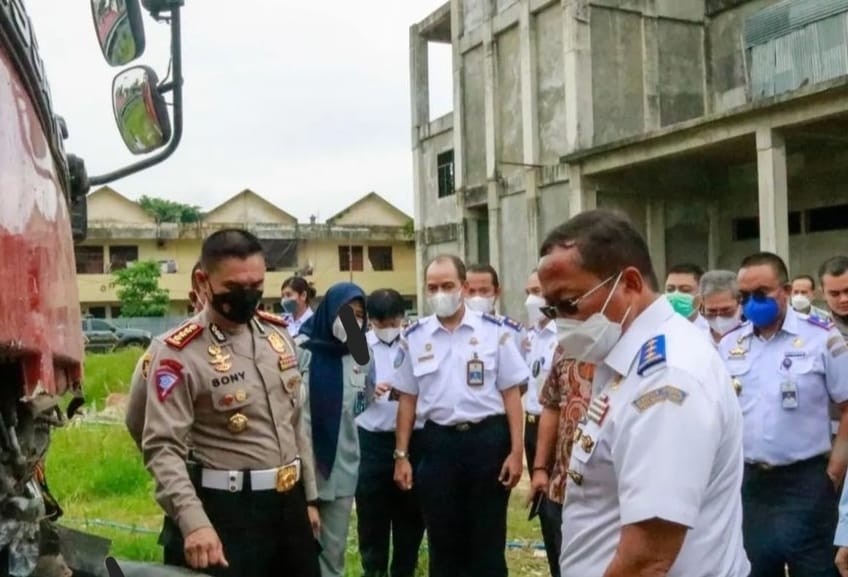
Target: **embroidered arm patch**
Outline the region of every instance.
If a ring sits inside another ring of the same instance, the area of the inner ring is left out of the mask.
[[[157,395],[161,403],[165,401],[175,387],[183,382],[183,366],[177,361],[170,359],[164,359],[159,364],[155,373],[155,379]]]
[[[688,396],[688,393],[676,387],[668,385],[647,392],[632,402],[632,405],[641,413],[653,406],[666,401],[671,402],[679,406],[683,404]]]

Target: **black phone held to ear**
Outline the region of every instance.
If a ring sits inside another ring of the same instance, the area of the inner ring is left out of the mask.
[[[360,365],[364,365],[368,363],[370,359],[370,354],[364,331],[359,325],[354,314],[353,309],[349,306],[342,306],[339,312],[339,317],[345,330],[347,336],[346,343],[349,351],[356,362]]]

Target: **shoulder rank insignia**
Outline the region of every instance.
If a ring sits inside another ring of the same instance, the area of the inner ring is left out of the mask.
[[[188,344],[203,332],[203,327],[195,323],[189,323],[180,327],[170,334],[164,341],[168,345],[178,350],[182,350]]]
[[[832,320],[826,317],[819,315],[815,311],[811,311],[811,312],[806,319],[809,323],[822,328],[830,330],[830,329],[834,328],[835,325]]]
[[[147,380],[149,377],[149,370],[151,362],[153,357],[151,353],[147,351],[144,355],[142,359],[141,370],[141,375],[143,379]]]
[[[640,413],[655,405],[665,401],[669,401],[677,405],[682,405],[688,396],[688,393],[676,387],[670,385],[666,385],[648,392],[642,395],[631,403]]]
[[[420,321],[416,320],[405,329],[404,334],[403,332],[404,336],[405,337],[409,335],[420,327]]]
[[[507,316],[503,316],[503,325],[504,325],[518,332],[522,331],[522,324],[514,320]]]
[[[257,310],[255,315],[261,319],[271,324],[283,327],[287,327],[288,323],[281,317],[277,315],[263,311]]]
[[[497,325],[500,326],[502,325],[502,321],[495,316],[491,314],[487,313],[483,313],[485,314],[482,314],[483,319],[489,322]]]
[[[646,376],[646,372],[650,369],[664,364],[666,360],[665,335],[658,335],[646,342],[643,346],[640,351],[638,362],[637,373],[640,376]]]

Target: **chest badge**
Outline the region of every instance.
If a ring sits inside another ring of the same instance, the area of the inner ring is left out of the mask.
[[[595,445],[594,440],[590,436],[586,435],[582,437],[580,442],[582,447],[583,451],[587,453],[591,452]]]
[[[289,353],[289,349],[281,335],[275,331],[271,331],[267,338],[268,342],[273,350],[278,353]]]
[[[247,429],[248,422],[248,418],[244,415],[240,413],[236,413],[229,418],[227,427],[230,432],[234,434],[239,434],[243,432]]]
[[[211,358],[209,362],[217,372],[226,373],[232,368],[232,363],[230,359],[230,355],[224,353],[220,346],[216,344],[213,344],[208,347],[207,351]]]
[[[295,390],[302,382],[301,375],[295,375],[284,382],[284,389],[288,394],[292,394]]]
[[[482,387],[484,383],[484,373],[485,367],[483,361],[478,358],[477,353],[474,353],[474,358],[467,363],[467,385],[471,387]]]
[[[297,361],[295,355],[289,353],[280,354],[279,361],[279,368],[281,372],[291,369],[297,366]]]
[[[803,345],[804,344],[802,339],[799,337],[797,337],[793,342],[793,346],[796,348],[801,348]]]
[[[737,396],[741,394],[742,389],[742,385],[741,380],[737,377],[733,377],[732,380],[732,385]]]
[[[470,345],[475,346],[479,343],[478,339],[475,337],[473,335],[469,341],[469,343]]]
[[[591,403],[587,411],[588,418],[599,426],[602,424],[609,410],[609,399],[608,395],[602,395],[595,398]]]

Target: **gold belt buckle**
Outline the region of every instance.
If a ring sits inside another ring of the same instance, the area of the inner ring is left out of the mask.
[[[471,428],[469,423],[461,423],[456,426],[457,431],[463,432],[467,431]]]
[[[527,414],[527,419],[528,423],[533,424],[535,424],[537,419],[537,416],[532,414]]]
[[[276,475],[276,492],[289,492],[295,486],[298,481],[298,476],[297,463],[295,462],[279,468]]]

